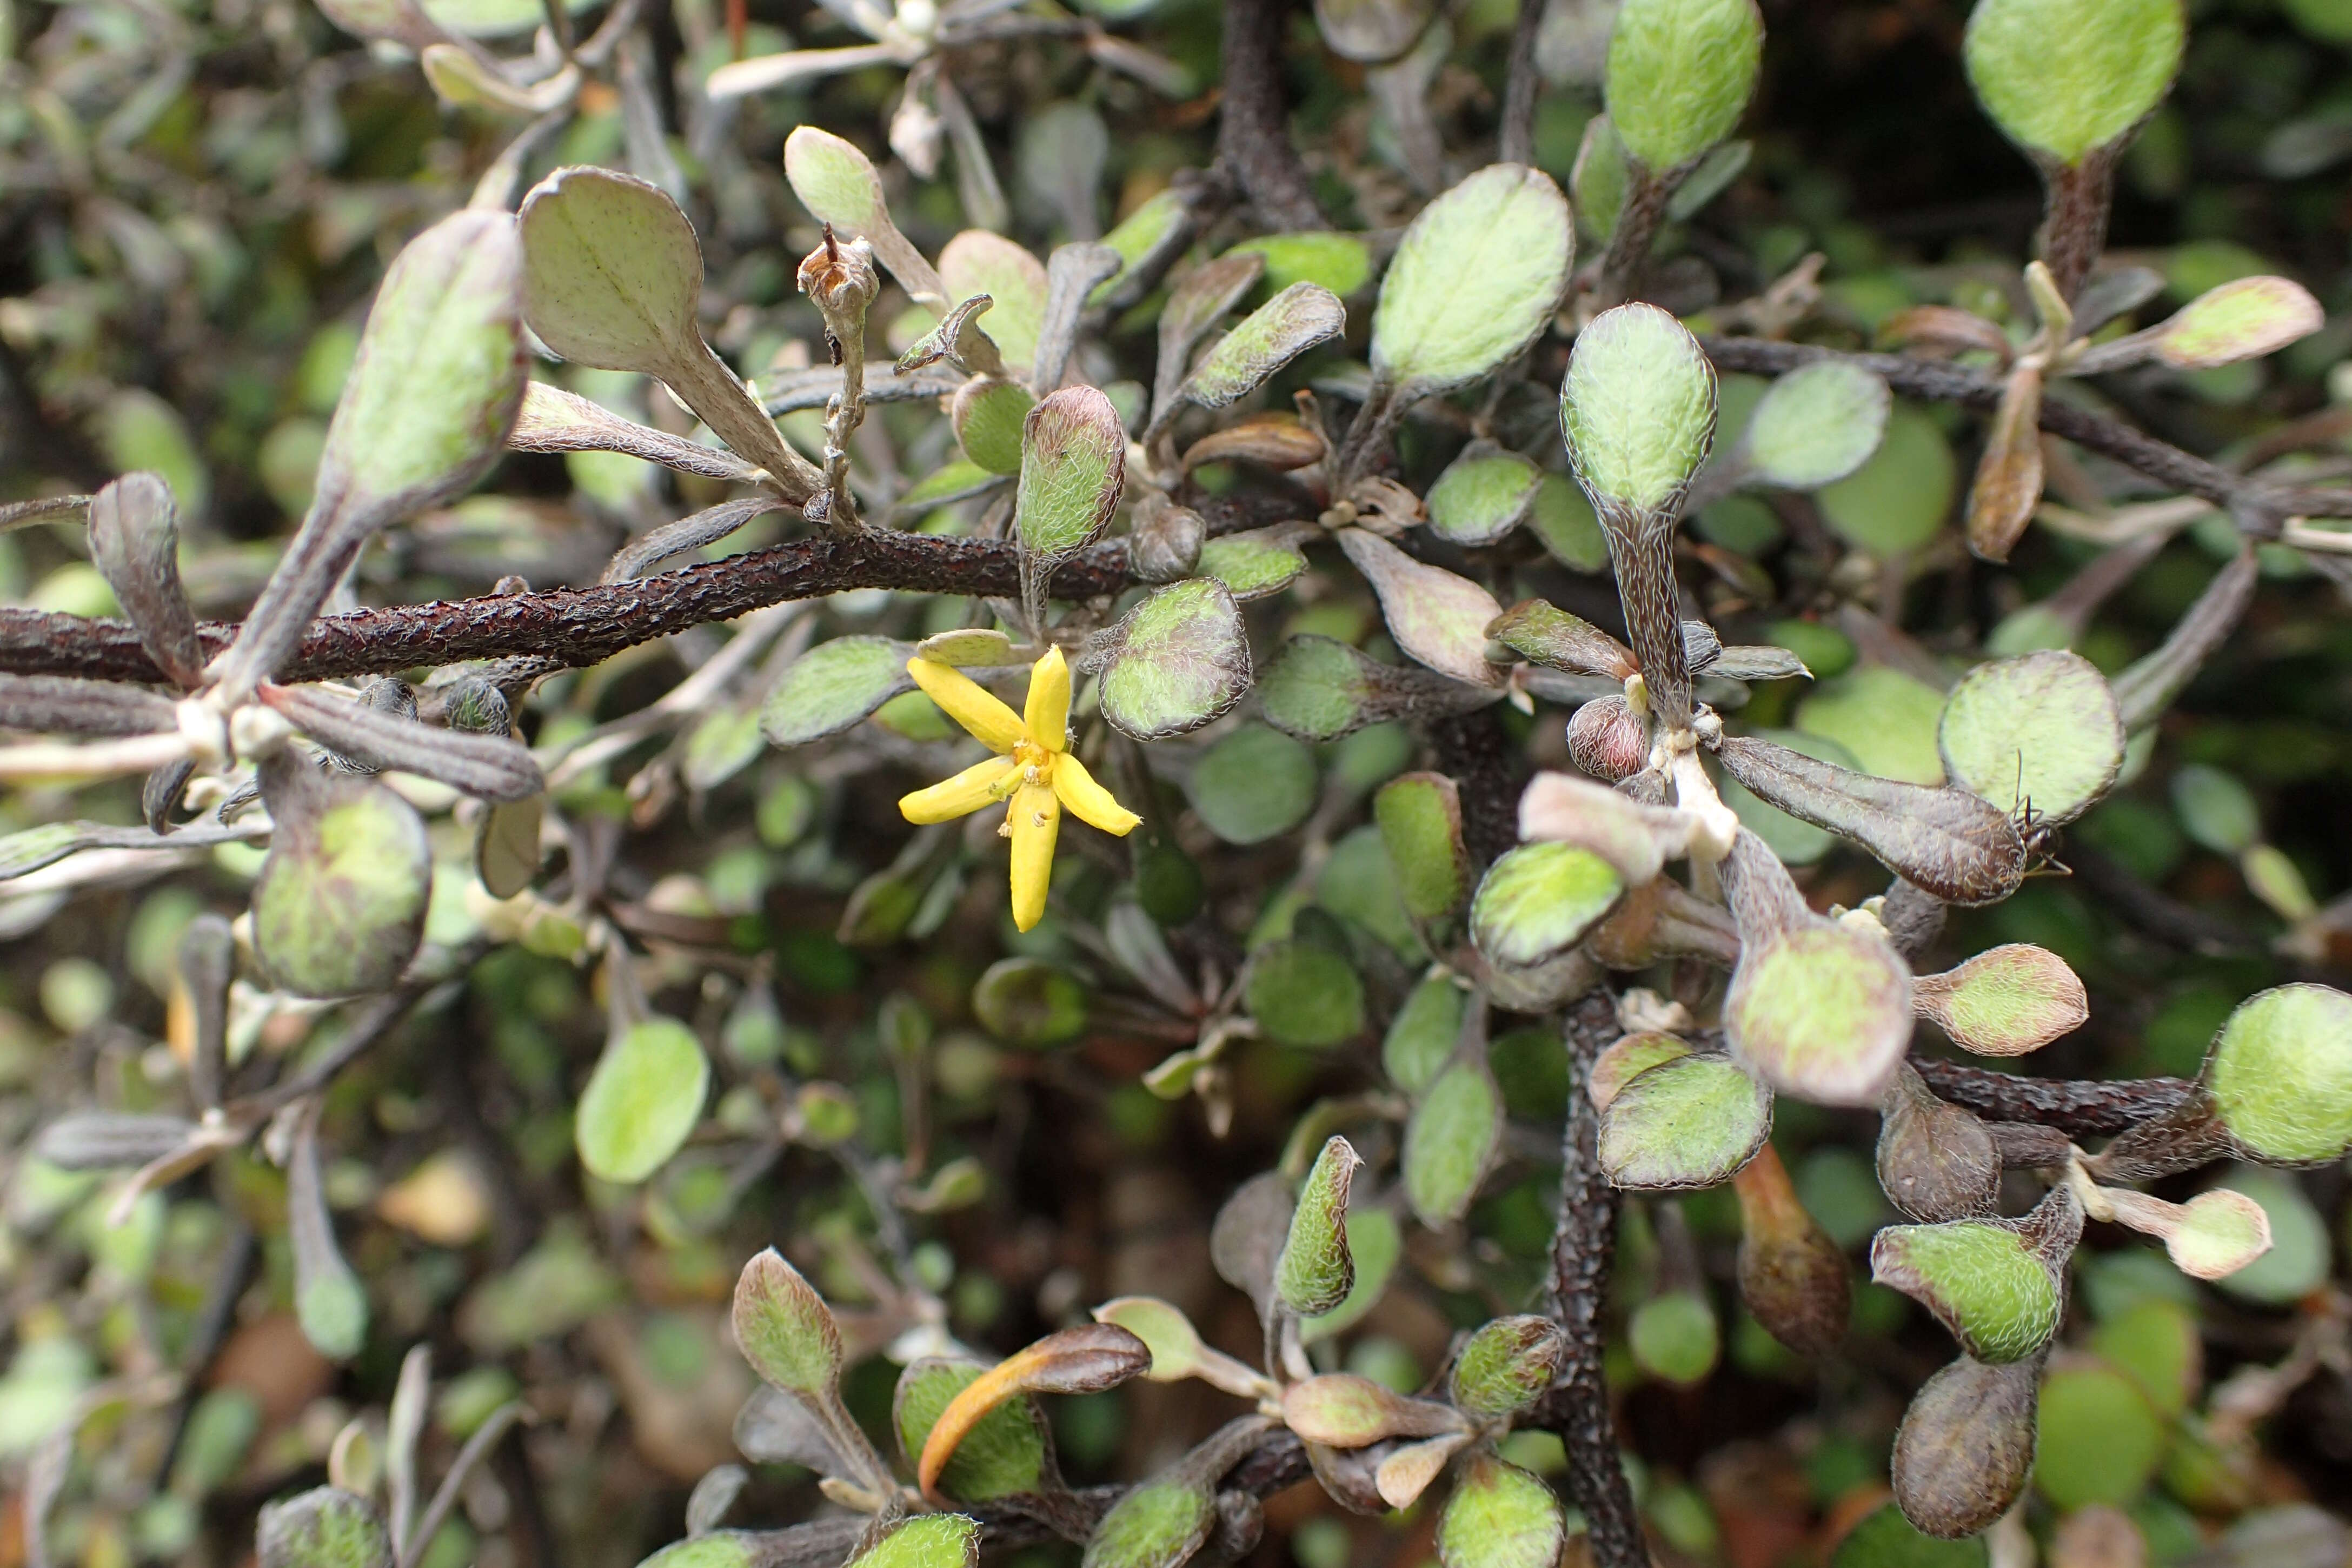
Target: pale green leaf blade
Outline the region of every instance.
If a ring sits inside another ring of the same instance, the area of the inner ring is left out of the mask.
[[[1082,384],[1052,392],[1029,411],[1024,421],[1014,525],[1025,552],[1036,560],[1057,559],[1090,543],[1108,525],[1123,494],[1127,437],[1117,410],[1103,392]]]
[[[1753,0],[1627,0],[1618,14],[1608,49],[1604,98],[1612,123],[1627,152],[1661,174],[1697,157],[1728,135],[1747,106],[1759,70],[1764,26]]]
[[[1913,1032],[1909,972],[1885,939],[1851,925],[1820,922],[1746,944],[1724,1006],[1726,1037],[1734,1051],[1777,1089],[1818,1104],[1875,1105],[1906,1051]]]
[[[1578,942],[1613,910],[1625,892],[1624,879],[1605,859],[1591,851],[1559,842],[1518,846],[1490,866],[1473,898],[1470,915],[1473,939],[1481,952],[1496,963],[1522,967],[1549,958]]]
[[[1354,1283],[1354,1264],[1349,1249],[1348,1201],[1354,1176],[1364,1163],[1345,1138],[1335,1136],[1327,1141],[1304,1183],[1276,1269],[1276,1296],[1286,1310],[1301,1317],[1330,1311],[1341,1305]]]
[[[1892,400],[1886,383],[1865,370],[1841,362],[1826,362],[1800,368],[1777,379],[1758,404],[1739,441],[1740,451],[1754,481],[1785,489],[1813,490],[1844,479],[1863,466],[1876,449],[1887,426]]]
[[[1562,387],[1560,409],[1564,439],[1580,480],[1598,509],[1652,512],[1671,508],[1707,454],[1713,440],[1717,398],[1714,369],[1689,331],[1669,313],[1648,304],[1620,306],[1596,318],[1577,338]]]
[[[1122,732],[1143,741],[1166,739],[1201,728],[1231,710],[1251,688],[1253,674],[1246,629],[1234,595],[1220,581],[1206,576],[1181,581],[1156,590],[1138,604],[1087,652],[1082,667],[1100,669],[1098,698],[1103,715]]]
[[[709,1082],[709,1064],[694,1032],[675,1019],[653,1018],[629,1026],[609,1041],[580,1097],[574,1134],[583,1166],[601,1179],[619,1183],[643,1182],[669,1160],[684,1143],[700,1116]]]
[[[1964,36],[1963,57],[1969,80],[1988,113],[2011,140],[2031,151],[2070,164],[2124,140],[2164,98],[2179,68],[2185,43],[2186,19],[2180,0],[1979,0]]]
[[[1638,1072],[1617,1091],[1602,1114],[1599,1148],[1601,1165],[1614,1185],[1631,1190],[1675,1190],[1713,1186],[1727,1179],[1753,1157],[1770,1130],[1771,1094],[1736,1062],[1716,1056],[1685,1053]]]
[[[1471,175],[1425,206],[1407,229],[1381,287],[1372,325],[1371,363],[1377,378],[1425,395],[1466,384],[1516,357],[1548,325],[1568,279],[1574,241],[1569,205],[1549,176],[1517,164],[1497,163]]]
[[[870,715],[886,701],[915,689],[905,667],[913,651],[908,645],[881,637],[854,636],[835,638],[808,650],[789,667],[768,696],[761,713],[761,730],[770,742],[779,746],[798,746],[838,733]]]
[[[844,1354],[839,1330],[832,1312],[808,1281],[772,1247],[752,1257],[740,1276],[733,1299],[732,1325],[737,1345],[755,1372],[769,1384],[808,1402],[830,1397],[838,1379]]]
[[[1979,666],[1961,679],[1948,696],[1938,728],[1938,746],[1951,780],[2013,815],[2030,810],[2034,822],[2058,824],[2075,819],[2108,790],[2122,764],[2125,734],[2115,695],[2096,668],[2080,656],[2062,650],[2046,650]]]
[[[1407,1125],[1402,1157],[1403,1184],[1409,1204],[1425,1226],[1440,1229],[1459,1218],[1467,1209],[1495,1156],[1503,1131],[1504,1110],[1494,1078],[1482,1062],[1463,1060],[1441,1074],[1415,1106]]]

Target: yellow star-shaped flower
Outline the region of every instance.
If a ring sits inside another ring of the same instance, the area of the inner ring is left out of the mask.
[[[904,795],[898,804],[906,819],[918,825],[945,822],[1000,803],[1011,803],[1003,833],[1012,840],[1011,898],[1016,926],[1025,932],[1043,916],[1062,807],[1114,837],[1127,835],[1141,818],[1118,804],[1067,748],[1072,682],[1063,653],[1055,647],[1034,665],[1023,714],[1019,714],[951,665],[918,657],[908,662],[908,674],[933,702],[997,754],[932,786]]]

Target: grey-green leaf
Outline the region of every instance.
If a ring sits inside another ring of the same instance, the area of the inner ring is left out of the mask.
[[[1034,1398],[1022,1394],[993,1406],[964,1434],[940,1476],[942,1494],[961,1502],[979,1503],[1040,1494],[1059,1489],[1049,1427]],[[986,1369],[978,1362],[928,1357],[910,1363],[900,1375],[893,1402],[893,1425],[909,1469],[913,1468],[934,1426],[950,1400]]]
[[[1224,408],[1258,388],[1299,354],[1339,337],[1345,330],[1345,310],[1338,297],[1318,284],[1299,281],[1282,290],[1228,331],[1202,358],[1183,384],[1182,396],[1206,409]]]
[[[823,1300],[800,1273],[772,1247],[751,1258],[739,1278],[732,1304],[732,1328],[738,1346],[759,1377],[772,1386],[807,1401],[829,1397],[838,1380],[844,1354],[838,1326]]]
[[[2028,810],[2036,823],[2063,824],[2081,815],[2111,787],[2123,761],[2124,730],[2116,700],[2103,676],[2083,657],[2064,650],[2046,650],[1979,666],[1963,678],[1948,698],[1938,730],[1938,743],[1949,778],[2007,812],[2021,815]]]
[[[2065,163],[2079,163],[2086,155],[2123,141],[2164,98],[2179,68],[2185,42],[2186,19],[2180,0],[1979,0],[1964,37],[1963,56],[1970,83],[1993,121],[2019,145]]]
[[[1297,826],[1313,806],[1317,792],[1317,771],[1313,756],[1296,739],[1260,725],[1244,725],[1221,739],[1202,756],[1188,784],[1194,807],[1214,833],[1227,843],[1246,847],[1276,837]]]
[[[1723,1009],[1726,1035],[1732,1048],[1776,1089],[1818,1104],[1875,1105],[1908,1047],[1912,1028],[1909,971],[1884,937],[1848,924],[1820,921],[1746,943]]]
[[[1612,910],[1626,890],[1622,877],[1605,859],[1591,851],[1561,843],[1521,845],[1496,860],[1482,879],[1471,904],[1471,933],[1479,951],[1495,963],[1522,967],[1550,957],[1580,941]]]
[[[1499,1091],[1484,1061],[1464,1059],[1443,1072],[1416,1104],[1408,1121],[1402,1154],[1403,1184],[1409,1204],[1424,1225],[1435,1230],[1452,1223],[1466,1211],[1499,1145],[1505,1117]]]
[[[1551,1487],[1536,1475],[1505,1461],[1490,1451],[1480,1451],[1466,1460],[1438,1522],[1435,1546],[1443,1568],[1550,1568],[1560,1555],[1566,1527],[1564,1512]]]
[[[1250,689],[1253,675],[1246,629],[1232,591],[1213,577],[1204,576],[1171,584],[1149,595],[1089,647],[1081,668],[1100,669],[1098,701],[1104,716],[1126,735],[1147,741],[1165,739],[1198,729],[1227,712]]]
[[[1443,773],[1423,772],[1402,774],[1383,785],[1374,797],[1375,815],[1407,911],[1422,921],[1442,920],[1456,912],[1468,890],[1471,867],[1463,842],[1458,785]]]
[[[1125,477],[1126,435],[1116,408],[1100,390],[1082,384],[1052,392],[1029,411],[1024,421],[1015,505],[1015,528],[1024,550],[1035,560],[1055,559],[1081,548],[1100,534],[1118,505]]]
[[[1801,367],[1775,380],[1756,406],[1740,438],[1738,454],[1754,482],[1794,489],[1815,489],[1850,476],[1875,451],[1886,427],[1892,397],[1886,384],[1876,375],[1843,362],[1826,361]]]
[[[1378,379],[1424,395],[1477,380],[1516,356],[1547,326],[1566,286],[1572,257],[1572,225],[1568,202],[1548,175],[1515,163],[1496,163],[1467,177],[1424,207],[1409,226],[1382,283],[1372,325],[1371,365]]]
[[[1730,133],[1746,107],[1758,78],[1765,27],[1753,0],[1627,0],[1617,15],[1608,50],[1604,99],[1612,125],[1625,149],[1654,173],[1664,174],[1701,155]]]
[[[1602,1113],[1599,1149],[1601,1166],[1616,1186],[1642,1191],[1709,1187],[1727,1180],[1753,1157],[1770,1130],[1772,1097],[1768,1089],[1741,1067],[1726,1057],[1694,1053],[1678,1056],[1638,1072],[1618,1090]]]
[[[1526,519],[1534,503],[1544,474],[1532,461],[1517,453],[1474,442],[1440,476],[1426,496],[1431,533],[1464,546],[1486,545],[1502,539]]]
[[[887,700],[915,689],[906,667],[913,650],[908,645],[881,637],[852,636],[820,644],[802,655],[787,669],[768,696],[761,713],[761,730],[772,743],[781,746],[800,745],[841,732],[868,716]]]
[[[580,1098],[574,1131],[584,1167],[604,1181],[641,1183],[667,1162],[683,1144],[699,1118],[709,1083],[709,1064],[694,1032],[677,1020],[656,1016],[627,1026],[609,1041]]]
[[[1579,478],[1598,510],[1617,508],[1646,512],[1669,508],[1706,457],[1713,439],[1717,397],[1715,372],[1694,337],[1670,313],[1646,304],[1629,304],[1603,312],[1577,337],[1562,387],[1560,409],[1564,438]]]
[[[1276,1261],[1276,1297],[1289,1312],[1304,1317],[1333,1310],[1345,1300],[1354,1282],[1354,1267],[1349,1247],[1347,1210],[1350,1186],[1362,1160],[1344,1137],[1334,1136],[1326,1142],[1302,1187],[1282,1251]]]
[[[1502,612],[1489,591],[1465,577],[1415,559],[1384,539],[1361,528],[1346,528],[1337,535],[1343,550],[1374,589],[1391,635],[1403,652],[1423,665],[1465,685],[1498,688],[1503,673],[1486,659],[1486,629]]]
[[[253,942],[263,966],[282,988],[302,996],[338,996],[387,990],[396,984],[420,943],[432,879],[432,857],[423,823],[413,807],[385,785],[319,776],[309,763],[284,755],[265,770],[264,791],[275,825],[271,847],[252,894]]]

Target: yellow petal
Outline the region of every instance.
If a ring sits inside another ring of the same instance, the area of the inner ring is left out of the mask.
[[[1013,910],[1018,929],[1026,931],[1036,925],[1044,914],[1058,828],[1061,805],[1053,789],[1045,785],[1024,785],[1014,798],[1009,814],[1012,841],[1010,882]]]
[[[1108,834],[1124,837],[1140,823],[1140,816],[1118,803],[1108,791],[1093,777],[1074,754],[1065,753],[1054,759],[1053,789],[1062,803],[1077,817]]]
[[[1028,736],[1036,743],[1057,753],[1066,750],[1071,694],[1071,678],[1061,648],[1053,647],[1034,665],[1025,704],[1024,721]]]
[[[1008,755],[1024,736],[1021,721],[1007,705],[950,665],[918,657],[908,661],[908,671],[918,686],[952,719],[993,751]]]
[[[963,770],[950,779],[903,796],[898,804],[905,819],[919,825],[935,824],[960,817],[1005,799],[1022,771],[1007,765],[1002,758],[992,757]]]

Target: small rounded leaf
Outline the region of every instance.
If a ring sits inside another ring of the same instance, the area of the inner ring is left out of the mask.
[[[1691,333],[1671,314],[1649,304],[1630,304],[1601,313],[1577,337],[1562,387],[1560,411],[1564,439],[1579,479],[1597,510],[1651,511],[1670,508],[1709,452],[1714,432],[1717,400],[1715,371]]]
[[[812,1286],[772,1247],[749,1260],[738,1280],[731,1316],[737,1344],[756,1373],[770,1385],[806,1400],[826,1397],[838,1381],[844,1348],[834,1315]]]
[[[2111,786],[2123,762],[2124,730],[2115,695],[2097,669],[2079,655],[2061,650],[2045,650],[1978,666],[1961,679],[1948,698],[1937,732],[1938,747],[1950,780],[2015,816],[2030,809],[2035,823],[2071,822]]]
[[[1454,914],[1468,890],[1469,864],[1463,842],[1458,787],[1451,777],[1437,773],[1413,773],[1399,776],[1381,787],[1373,799],[1375,815],[1407,911],[1420,920],[1441,920]]]
[[[682,1146],[700,1116],[709,1082],[709,1064],[694,1032],[677,1020],[655,1017],[629,1026],[609,1041],[580,1098],[574,1132],[583,1164],[600,1179],[620,1183],[642,1182],[661,1167]]]
[[[346,793],[340,790],[316,812],[270,799],[277,823],[270,849],[252,894],[253,942],[262,965],[281,987],[299,995],[328,997],[388,990],[396,984],[421,942],[433,874],[430,846],[417,812],[387,786],[372,784]]]
[[[1223,737],[1202,755],[1189,783],[1191,798],[1201,817],[1219,837],[1231,845],[1248,847],[1281,836],[1304,820],[1317,797],[1318,779],[1314,758],[1305,746],[1289,736],[1260,725],[1245,725]]]
[[[1449,1405],[1401,1394],[1369,1378],[1349,1373],[1313,1376],[1289,1385],[1282,1399],[1284,1421],[1306,1441],[1353,1449],[1396,1437],[1427,1437],[1461,1429],[1463,1418]]]
[[[1034,1399],[1017,1395],[990,1408],[964,1431],[940,1473],[938,1484],[942,1494],[966,1504],[1038,1495],[1057,1486],[1049,1429]],[[903,1452],[911,1463],[923,1452],[931,1432],[950,1403],[986,1371],[979,1363],[932,1358],[910,1363],[899,1378],[893,1403],[893,1424]]]
[[[611,370],[643,371],[667,364],[699,347],[695,315],[703,284],[703,258],[691,225],[671,196],[651,183],[608,169],[579,166],[559,170],[535,187],[521,206],[525,314],[533,331],[555,353],[573,363]]]
[[[772,690],[761,711],[761,730],[771,743],[781,746],[799,745],[841,732],[873,713],[886,702],[915,689],[907,668],[909,649],[904,644],[881,637],[852,636],[817,645],[795,659]]]
[[[1738,444],[1753,481],[1785,489],[1812,490],[1844,479],[1861,467],[1877,448],[1888,423],[1892,396],[1884,380],[1852,364],[1831,361],[1805,366],[1777,378],[1757,404]]]
[[[1460,1036],[1468,1004],[1468,994],[1448,975],[1441,973],[1423,979],[1408,995],[1391,1023],[1382,1046],[1382,1067],[1392,1082],[1410,1095],[1427,1088],[1449,1060]]]
[[[1087,656],[1087,666],[1103,663],[1097,690],[1102,713],[1119,731],[1138,740],[1161,740],[1195,730],[1227,712],[1250,689],[1253,672],[1246,630],[1232,590],[1206,574],[1159,588],[1130,609]]]
[[[1550,177],[1518,164],[1497,163],[1467,177],[1422,209],[1405,233],[1382,283],[1372,325],[1370,357],[1376,378],[1427,395],[1475,381],[1517,355],[1549,322],[1568,279],[1574,240],[1569,204]]]
[[[1034,958],[1013,957],[998,961],[984,972],[974,986],[971,1000],[973,1012],[980,1024],[998,1039],[1034,1049],[1043,1049],[1076,1039],[1085,1029],[1087,1013],[1087,990],[1066,970]]]
[[[394,1559],[388,1530],[374,1506],[364,1498],[332,1487],[321,1487],[261,1508],[257,1534],[257,1551],[262,1568],[392,1568]]]
[[[2164,1237],[2168,1254],[2177,1268],[2199,1279],[2216,1279],[2247,1267],[2269,1250],[2273,1241],[2270,1219],[2263,1205],[2245,1194],[2229,1188],[2216,1188],[2198,1195],[2181,1208],[2177,1226]]]
[[[1609,862],[1591,851],[1561,843],[1538,843],[1511,849],[1489,868],[1474,896],[1471,910],[1472,934],[1479,952],[1496,963],[1524,967],[1552,956],[1578,942],[1608,915],[1624,894],[1624,880]]]
[[[1499,1089],[1483,1063],[1467,1061],[1455,1064],[1439,1076],[1414,1108],[1406,1128],[1402,1158],[1403,1183],[1409,1202],[1425,1226],[1441,1229],[1465,1212],[1493,1159],[1503,1131],[1504,1113]]]
[[[1944,1540],[1924,1534],[1905,1517],[1900,1507],[1891,1501],[1863,1519],[1843,1538],[1831,1558],[1830,1568],[1988,1568],[1990,1558],[1987,1544],[1979,1539]]]
[[[1461,575],[1414,558],[1384,539],[1361,528],[1346,528],[1337,536],[1344,552],[1374,589],[1389,630],[1401,648],[1416,662],[1465,685],[1493,688],[1501,685],[1502,672],[1487,661],[1486,628],[1502,614],[1501,606],[1486,588]]]
[[[843,1568],[977,1568],[980,1557],[981,1525],[977,1520],[959,1513],[916,1514],[889,1526],[878,1539],[849,1557]]]
[[[1822,1104],[1874,1105],[1908,1047],[1912,1028],[1909,972],[1885,938],[1844,924],[1821,923],[1779,934],[1741,954],[1723,1011],[1727,1039],[1777,1089]]]
[[[2088,1021],[2087,996],[2081,981],[2060,956],[2032,944],[2011,943],[1988,950],[1945,973],[1915,977],[1913,994],[1915,1008],[1963,1047],[1979,1055],[2000,1057],[2021,1056],[2039,1049]]]
[[[985,229],[971,229],[957,234],[940,253],[938,270],[950,299],[959,302],[984,292],[994,301],[984,321],[985,333],[997,344],[1007,364],[1025,368],[1034,363],[1044,327],[1048,289],[1047,268],[1023,247]]]
[[[1753,1157],[1769,1133],[1771,1121],[1771,1093],[1737,1063],[1719,1056],[1685,1053],[1637,1073],[1615,1092],[1601,1117],[1599,1148],[1601,1165],[1614,1185],[1633,1190],[1673,1190],[1713,1186],[1727,1179]]]
[[[1456,544],[1473,546],[1491,544],[1506,536],[1528,515],[1544,475],[1533,461],[1515,452],[1472,445],[1442,473],[1426,495],[1430,532]]]
[[[1684,1387],[1702,1383],[1715,1368],[1720,1352],[1720,1329],[1714,1309],[1697,1289],[1670,1289],[1650,1299],[1636,1309],[1628,1324],[1628,1347],[1637,1365],[1653,1375]]]
[[[1244,1003],[1265,1036],[1279,1043],[1308,1049],[1339,1045],[1362,1032],[1364,1019],[1363,984],[1346,956],[1311,942],[1293,941],[1269,943],[1254,955]]]
[[[1624,148],[1652,170],[1663,174],[1705,153],[1734,129],[1753,91],[1759,69],[1764,26],[1754,0],[1627,0],[1617,15],[1608,49],[1604,95],[1609,119]]]
[[[2240,1005],[2224,1025],[2209,1055],[2202,1076],[2224,1127],[2251,1158],[2279,1164],[2323,1163],[2339,1159],[2352,1147],[2352,996],[2329,987],[2302,982],[2264,991]]]
[[[1482,1449],[1465,1462],[1438,1523],[1435,1546],[1442,1568],[1550,1568],[1561,1552],[1565,1531],[1564,1510],[1551,1487],[1539,1478]]]
[[[1318,284],[1304,282],[1291,284],[1234,327],[1202,358],[1183,384],[1183,396],[1204,408],[1223,409],[1257,389],[1299,354],[1341,335],[1346,324],[1345,310],[1337,296]]]
[[[2162,363],[2181,370],[2211,368],[2266,355],[2314,333],[2324,324],[2324,310],[2307,289],[2287,279],[2259,275],[2225,283],[2198,297],[2156,330],[2156,354]]]
[[[1879,1232],[1872,1247],[1873,1279],[1916,1299],[1939,1319],[1970,1356],[1993,1363],[2020,1361],[2042,1350],[2056,1331],[2063,1302],[2058,1277],[2016,1226],[1990,1220],[1963,1220],[1938,1225],[1890,1226]]]
[[[950,423],[963,452],[972,463],[992,474],[1013,476],[1022,471],[1024,429],[1034,402],[1028,391],[1017,384],[992,377],[974,377],[957,390],[950,403]]]
[[[1102,1303],[1092,1310],[1094,1320],[1124,1328],[1145,1342],[1151,1355],[1151,1365],[1143,1375],[1154,1382],[1178,1382],[1190,1375],[1202,1358],[1204,1347],[1196,1328],[1180,1309],[1155,1297],[1124,1297]],[[919,1441],[908,1446],[910,1452],[919,1451]]]
[[[783,167],[795,195],[813,216],[846,235],[870,237],[888,220],[879,174],[865,153],[845,139],[813,125],[798,126],[785,141]]]
[[[1969,81],[1988,113],[2011,140],[2028,150],[2070,164],[2122,141],[2162,100],[2179,66],[2187,25],[2181,0],[1979,0],[1965,34],[1962,51]]]

